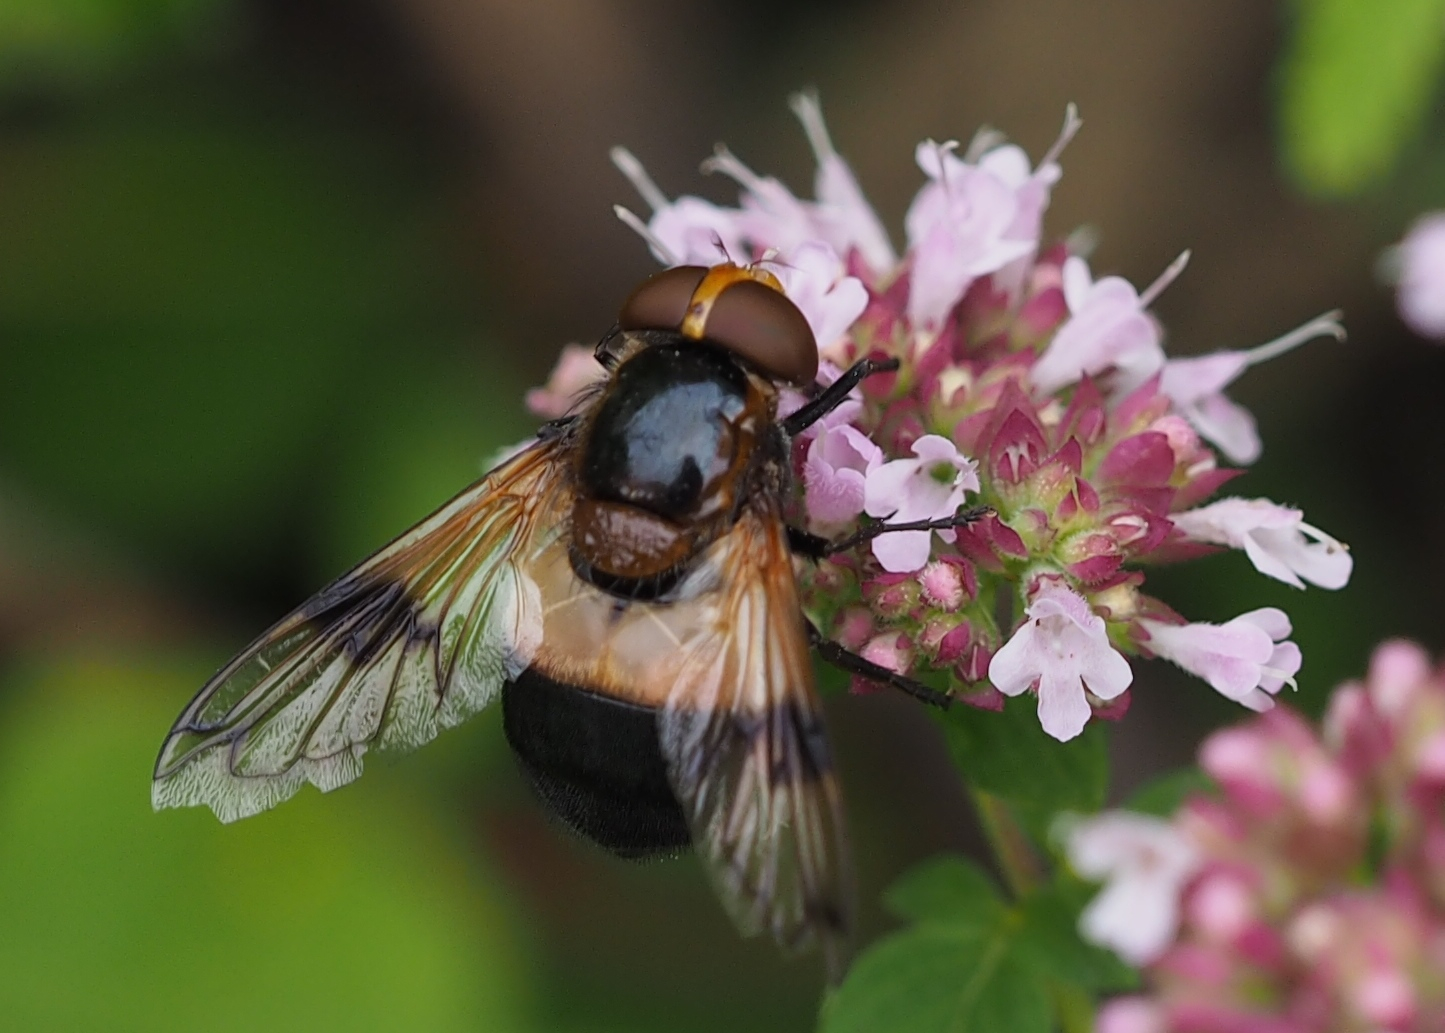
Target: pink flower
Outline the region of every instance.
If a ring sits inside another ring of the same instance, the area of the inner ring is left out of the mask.
[[[930,139],[918,145],[915,160],[931,181],[918,192],[906,215],[905,222],[912,263],[907,314],[917,328],[936,330],[976,277],[995,271],[1036,251],[1037,237],[1013,236],[1023,214],[1018,185],[1001,178],[997,161],[987,168],[965,162],[953,153],[956,143],[938,144]]]
[[[791,99],[791,105],[806,133],[818,164],[815,180],[814,222],[822,238],[844,257],[854,250],[876,278],[891,272],[898,262],[897,255],[878,216],[866,199],[850,167],[835,151],[825,125],[817,95],[810,92],[796,94]]]
[[[1397,303],[1401,317],[1413,330],[1425,337],[1445,338],[1445,212],[1433,212],[1422,216],[1415,222],[1392,256],[1398,267],[1398,286]]]
[[[576,402],[580,393],[606,376],[605,369],[595,360],[592,347],[578,344],[567,344],[563,349],[545,387],[528,390],[525,397],[525,404],[532,413],[545,419],[556,419],[566,414]]]
[[[671,202],[650,178],[637,158],[623,147],[614,147],[610,153],[613,163],[628,179],[652,210],[651,218],[645,222],[623,206],[614,206],[615,214],[646,241],[658,261],[669,266],[688,264],[710,265],[729,260],[745,260],[737,211],[723,208],[697,197],[685,196]]]
[[[1063,742],[1081,733],[1092,712],[1085,689],[1101,700],[1111,700],[1122,694],[1132,681],[1132,671],[1127,661],[1109,642],[1104,621],[1094,613],[1085,599],[1053,578],[1043,580],[1027,609],[1027,619],[995,654],[989,666],[989,679],[1004,695],[1015,696],[1037,686],[1039,719],[1045,731]]]
[[[939,435],[923,435],[912,444],[915,459],[893,460],[869,470],[865,476],[865,510],[871,517],[886,518],[891,524],[948,518],[957,511],[968,491],[979,491],[980,484],[976,463],[959,452],[951,441]],[[879,535],[872,542],[873,553],[885,570],[895,573],[917,571],[927,563],[931,549],[931,531],[904,531]],[[951,542],[952,531],[941,531],[940,535]]]
[[[882,464],[882,451],[861,432],[848,425],[825,427],[809,446],[804,467],[805,504],[811,521],[823,526],[836,525],[853,520],[865,509],[865,476]]]
[[[1094,1026],[1095,1033],[1167,1033],[1169,1027],[1163,1010],[1159,1004],[1142,996],[1126,996],[1111,999],[1100,1007]]]
[[[1243,549],[1254,566],[1262,573],[1302,589],[1306,580],[1320,587],[1337,590],[1347,583],[1351,574],[1353,562],[1347,546],[1303,521],[1303,511],[1276,504],[1266,499],[1245,499],[1234,496],[1194,510],[1170,515],[1171,522],[1189,538],[1195,541]]]
[[[1165,362],[1158,325],[1144,311],[1145,301],[1129,282],[1120,277],[1107,277],[1094,282],[1085,260],[1073,255],[1063,265],[1063,288],[1070,315],[1033,367],[1029,377],[1037,390],[1048,394],[1088,376],[1095,376],[1111,369],[1120,371],[1120,394],[1140,385],[1162,367]]]
[[[1224,395],[1223,390],[1248,368],[1283,354],[1316,337],[1329,336],[1342,341],[1346,335],[1337,311],[1321,315],[1273,341],[1246,351],[1225,351],[1203,356],[1169,360],[1163,367],[1159,389],[1169,397],[1178,411],[1208,440],[1217,445],[1231,461],[1242,464],[1253,463],[1263,451],[1253,415]]]
[[[812,206],[798,198],[777,178],[759,176],[727,148],[720,145],[701,167],[705,173],[719,173],[732,179],[742,187],[741,210],[736,213],[736,224],[742,235],[760,252],[770,248],[789,253],[804,243],[823,239],[815,220]]]
[[[1065,847],[1071,865],[1080,876],[1095,881],[1107,880],[1107,884],[1082,913],[1078,930],[1087,942],[1113,949],[1133,966],[1153,962],[1173,942],[1179,926],[1181,889],[1199,867],[1200,853],[1175,825],[1162,819],[1125,811],[1112,811],[1079,821],[1068,830]]]
[[[913,653],[912,647],[905,636],[894,632],[877,635],[862,647],[860,655],[865,659],[897,674],[907,674],[912,665]]]
[[[958,563],[935,561],[928,564],[921,573],[919,579],[924,598],[928,603],[947,611],[957,610],[967,601],[968,591]]]
[[[1301,664],[1301,654],[1295,643],[1284,641],[1292,630],[1287,616],[1276,608],[1263,608],[1242,615],[1222,625],[1199,623],[1178,625],[1142,618],[1138,624],[1148,633],[1148,650],[1201,678],[1225,696],[1259,712],[1273,707],[1273,695],[1287,682],[1292,682]]]
[[[868,305],[868,292],[860,279],[846,274],[844,263],[832,246],[820,240],[811,240],[791,250],[781,252],[767,263],[783,285],[785,293],[802,312],[813,331],[820,353],[826,355],[831,347],[840,343],[852,325]]]

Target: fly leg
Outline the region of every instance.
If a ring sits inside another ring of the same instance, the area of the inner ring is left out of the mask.
[[[867,377],[878,373],[896,371],[900,364],[898,359],[863,359],[852,366],[814,398],[789,416],[780,421],[783,430],[791,438],[818,421],[843,403],[858,384]]]
[[[949,517],[893,524],[883,522],[870,524],[840,539],[831,540],[797,528],[788,527],[789,543],[794,552],[814,560],[821,560],[838,553],[850,550],[883,534],[900,531],[924,531],[952,529],[968,525],[994,512],[993,507],[981,506],[961,511]]]
[[[946,710],[952,705],[952,699],[948,695],[916,680],[898,674],[859,655],[824,637],[817,627],[805,620],[806,629],[810,643],[824,660],[844,671],[867,679],[876,683],[898,689],[925,703]]]

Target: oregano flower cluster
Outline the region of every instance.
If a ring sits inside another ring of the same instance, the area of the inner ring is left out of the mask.
[[[863,357],[898,359],[898,372],[868,379],[850,401],[795,441],[796,521],[817,534],[840,536],[871,520],[898,523],[946,518],[964,507],[987,506],[986,516],[959,530],[893,532],[803,571],[805,606],[824,634],[894,672],[944,681],[951,696],[993,710],[1008,696],[1034,693],[1043,729],[1061,741],[1077,736],[1092,717],[1116,718],[1127,708],[1133,657],[1163,656],[1248,708],[1265,711],[1302,665],[1285,612],[1258,609],[1221,624],[1192,622],[1144,590],[1146,566],[1241,549],[1260,573],[1298,587],[1340,588],[1350,577],[1352,560],[1344,545],[1305,521],[1300,509],[1265,499],[1216,496],[1262,449],[1254,418],[1225,392],[1248,368],[1319,336],[1344,337],[1333,312],[1257,348],[1170,359],[1150,305],[1186,265],[1187,252],[1142,291],[1119,276],[1098,275],[1077,243],[1046,241],[1042,220],[1061,174],[1060,156],[1081,125],[1071,107],[1057,141],[1038,163],[993,132],[982,133],[968,146],[924,140],[913,155],[924,180],[906,213],[901,253],[831,142],[816,97],[800,94],[793,103],[818,162],[811,201],[720,148],[702,167],[736,181],[741,193],[733,208],[692,196],[668,198],[627,150],[612,155],[647,207],[645,214],[618,209],[663,265],[760,262],[772,271],[809,321],[820,348],[824,382]],[[533,412],[554,418],[600,370],[581,346],[568,346],[550,383],[527,397]]]

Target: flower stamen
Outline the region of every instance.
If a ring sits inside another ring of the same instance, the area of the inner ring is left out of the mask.
[[[616,203],[613,207],[614,214],[622,223],[632,230],[648,244],[660,261],[669,266],[681,265],[681,260],[648,226],[643,220],[629,209]],[[719,239],[719,247],[726,253]]]
[[[1250,366],[1257,365],[1282,355],[1307,342],[1319,337],[1330,336],[1339,341],[1347,340],[1347,332],[1340,322],[1343,312],[1337,309],[1322,314],[1281,336],[1245,352],[1246,363]]]
[[[1144,309],[1149,307],[1182,273],[1188,265],[1192,253],[1190,249],[1186,249],[1139,295],[1139,308]]]
[[[639,159],[623,146],[614,146],[609,153],[612,163],[630,182],[654,213],[666,208],[670,203],[666,195],[649,176]]]

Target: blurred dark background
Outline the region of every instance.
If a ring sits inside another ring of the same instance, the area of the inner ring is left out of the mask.
[[[1070,2],[515,0],[12,0],[0,8],[0,1011],[16,1029],[792,1030],[810,1027],[822,978],[814,961],[782,963],[768,943],[738,941],[691,860],[637,867],[607,858],[550,827],[514,771],[492,713],[409,759],[369,761],[367,778],[323,801],[311,790],[278,811],[226,828],[205,812],[150,814],[147,781],[160,735],[207,674],[272,620],[479,474],[489,454],[534,428],[520,401],[566,341],[595,339],[652,260],[609,208],[635,199],[606,157],[615,142],[632,147],[667,192],[733,198],[696,168],[718,140],[806,194],[812,161],[785,98],[805,84],[819,87],[835,139],[895,233],[918,181],[913,144],[997,125],[1039,156],[1073,100],[1085,118],[1045,225],[1057,238],[1086,225],[1101,235],[1093,265],[1146,284],[1185,246],[1194,263],[1157,306],[1175,354],[1253,345],[1337,305],[1345,310],[1351,341],[1319,344],[1250,373],[1231,393],[1258,415],[1267,451],[1237,488],[1293,504],[1355,549],[1356,577],[1344,592],[1297,592],[1259,576],[1236,554],[1149,575],[1156,592],[1192,619],[1223,620],[1264,604],[1286,607],[1305,655],[1298,704],[1313,711],[1383,635],[1408,634],[1439,648],[1445,599],[1445,423],[1440,418],[1445,354],[1402,329],[1374,262],[1421,208],[1445,204],[1445,149],[1431,104],[1441,48],[1399,59],[1421,69],[1392,131],[1355,145],[1310,120],[1352,85],[1354,52],[1330,31],[1349,0],[1274,5],[1251,0]],[[859,858],[864,941],[886,928],[876,897],[909,864],[945,849],[975,850],[972,817],[931,722],[907,701],[879,695],[830,702]],[[1176,671],[1149,664],[1114,740],[1119,795],[1154,772],[1187,763],[1202,732],[1242,713]]]

